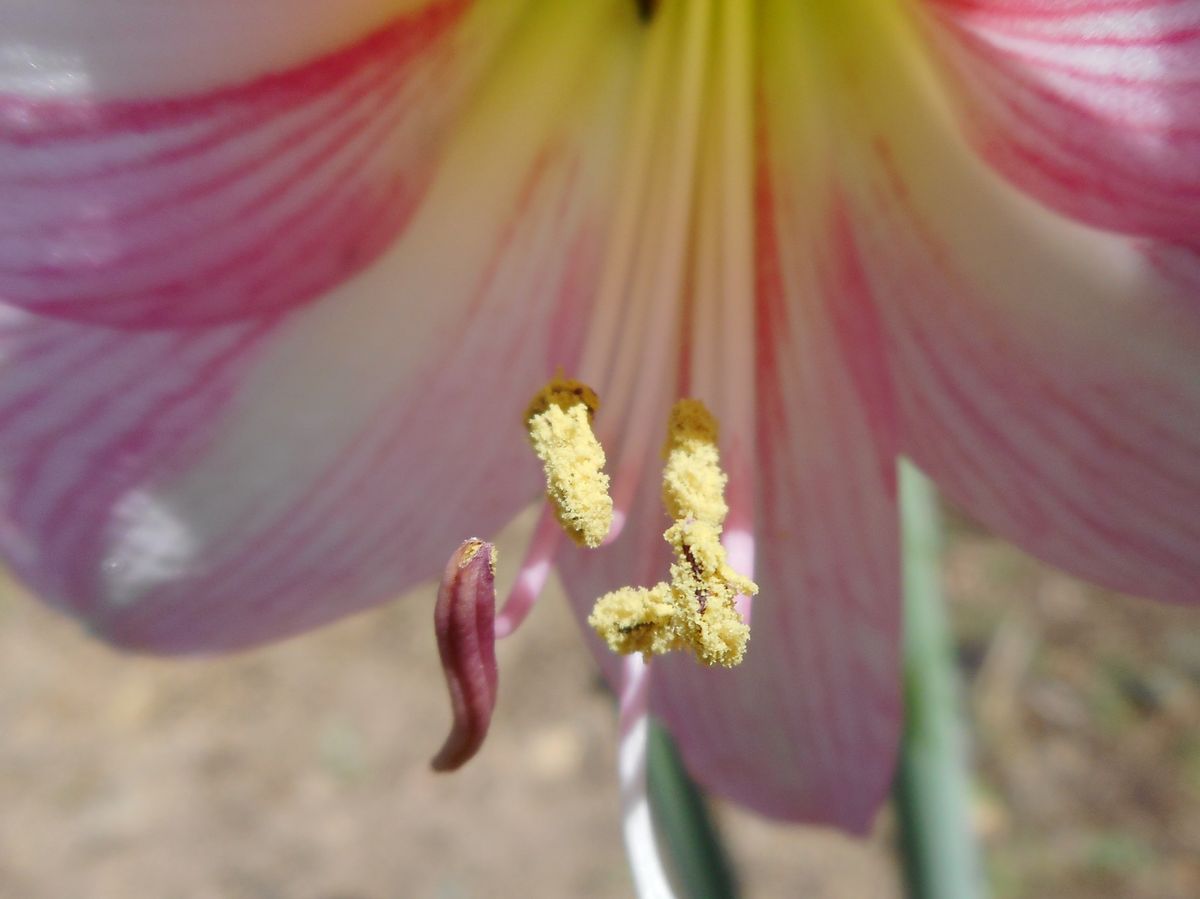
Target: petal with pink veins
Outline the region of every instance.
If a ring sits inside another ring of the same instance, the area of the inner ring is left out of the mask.
[[[947,494],[989,526],[1046,560],[1113,589],[1178,602],[1200,601],[1200,340],[1195,254],[1177,247],[1149,244],[1082,226],[1040,205],[994,174],[965,141],[947,108],[927,101],[928,83],[910,60],[880,54],[868,63],[890,76],[890,95],[860,94],[847,130],[867,128],[874,138],[844,147],[853,226],[887,340],[899,411],[902,449],[935,478]]]
[[[1200,233],[1200,1],[1178,0],[923,0],[928,13],[928,35],[947,65],[941,76],[957,87],[959,105],[975,145],[985,158],[1015,183],[1056,208],[1089,223],[1133,233],[1194,243]]]
[[[47,315],[134,328],[190,325],[279,312],[312,300],[370,262],[405,228],[428,187],[446,134],[479,82],[510,23],[491,6],[444,1],[420,6],[343,46],[250,80],[208,81],[242,74],[237,54],[215,52],[202,90],[182,95],[110,98],[100,88],[41,96],[32,87],[24,93],[0,92],[0,300]],[[180,43],[177,30],[208,8],[213,29],[243,25],[235,14],[211,4],[158,15],[143,10],[127,28],[148,48]],[[298,14],[280,36],[305,31],[309,19]],[[178,74],[189,65],[186,55],[167,72]],[[112,47],[93,38],[81,46]],[[86,62],[80,62],[79,78],[89,78]]]
[[[806,27],[805,11],[781,1],[764,8],[759,35],[763,55],[755,232],[757,280],[750,293],[721,296],[754,321],[747,343],[734,343],[735,328],[719,329],[721,352],[702,359],[726,374],[749,364],[755,403],[749,410],[750,435],[725,426],[745,418],[747,396],[719,397],[713,409],[722,423],[722,462],[736,470],[738,446],[750,449],[755,482],[752,518],[758,585],[745,661],[734,669],[703,669],[688,655],[651,660],[651,711],[668,723],[690,772],[712,793],[776,818],[832,824],[865,833],[890,787],[901,721],[899,644],[900,608],[893,403],[880,330],[849,225],[829,230],[828,211],[838,206],[829,176],[834,169],[821,119],[820,37]],[[661,507],[658,466],[648,466],[624,531],[612,546],[587,555],[569,550],[564,555],[564,579],[581,614],[602,593],[629,583],[647,586],[666,576],[669,554],[660,535],[669,523]],[[611,680],[620,676],[610,654],[588,635]]]
[[[885,405],[887,385],[883,372],[853,361],[879,350],[853,245],[846,241],[828,258],[814,255],[816,221],[802,207],[808,200],[774,181],[775,198],[760,207],[759,341],[757,367],[757,512],[754,533],[761,551],[754,575],[760,585],[746,660],[734,669],[705,669],[689,656],[657,658],[652,662],[652,710],[668,723],[692,775],[718,795],[774,817],[829,823],[863,833],[889,788],[899,731],[899,569],[892,447]],[[613,546],[588,554],[567,549],[563,576],[582,615],[602,592],[630,583],[648,585],[665,577],[669,555],[660,534],[667,525],[652,468],[630,513],[630,523]],[[591,644],[614,684],[619,675],[616,659],[597,641]],[[764,183],[779,172],[764,168]]]
[[[754,573],[761,590],[754,604],[751,641],[743,664],[729,671],[701,669],[689,658],[668,658],[655,670],[651,707],[669,723],[692,773],[717,794],[774,817],[832,824],[860,834],[867,830],[890,787],[901,718],[899,694],[899,564],[892,441],[886,407],[887,379],[868,359],[879,347],[864,292],[860,262],[844,234],[822,234],[820,255],[807,195],[796,193],[777,155],[793,150],[782,142],[771,149],[762,176],[773,196],[760,207],[758,315],[756,545],[762,548]]]
[[[227,649],[297,632],[394,596],[432,572],[465,531],[494,532],[535,492],[539,481],[520,420],[527,399],[556,367],[573,363],[605,235],[603,230],[637,32],[633,11],[599,0],[525,16],[508,36],[510,51],[490,69],[431,162],[431,178],[401,238],[358,274],[289,313],[230,324],[133,331],[51,319],[7,306],[0,336],[0,461],[4,548],[34,590],[79,614],[109,640],[158,652]]]

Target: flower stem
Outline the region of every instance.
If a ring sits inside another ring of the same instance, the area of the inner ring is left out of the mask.
[[[647,753],[648,788],[656,823],[672,868],[682,889],[681,894],[689,899],[733,899],[737,892],[731,863],[709,814],[707,805],[699,789],[687,773],[670,736],[662,726],[652,720]]]
[[[985,899],[986,890],[981,874],[980,855],[970,816],[968,763],[956,665],[941,590],[941,525],[935,490],[927,479],[909,462],[901,462],[899,476],[904,568],[905,620],[904,669],[906,721],[894,798],[899,820],[903,864],[910,899]]]

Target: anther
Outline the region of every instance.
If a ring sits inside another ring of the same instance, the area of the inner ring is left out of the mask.
[[[652,588],[628,587],[606,594],[598,600],[588,621],[614,652],[624,655],[640,652],[647,656],[662,654],[682,647],[675,626],[677,613],[670,585],[661,582]]]
[[[603,470],[606,455],[590,427],[599,403],[595,391],[580,382],[556,377],[534,397],[526,413],[526,424],[534,451],[542,461],[547,481],[547,495],[565,532],[580,546],[598,547],[611,528],[613,517],[613,503],[608,491],[609,479]]]
[[[663,479],[663,502],[668,515],[677,521],[690,518],[710,523],[719,530],[728,512],[723,493],[728,478],[720,468],[717,444],[719,432],[716,420],[699,400],[681,399],[671,410],[668,426],[668,437],[663,449],[665,465]]]
[[[757,594],[757,585],[730,568],[720,539],[727,508],[722,494],[728,477],[720,470],[717,422],[700,401],[684,399],[672,409],[664,452],[663,501],[668,514],[676,520],[663,535],[675,553],[670,583],[660,583],[652,588],[625,588],[600,597],[588,622],[617,653],[642,652],[646,657],[681,648],[689,648],[704,665],[734,666],[742,661],[750,631],[735,608],[735,596]]]

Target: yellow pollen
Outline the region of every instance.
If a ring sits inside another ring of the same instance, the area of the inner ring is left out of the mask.
[[[742,620],[734,601],[737,595],[756,595],[758,586],[730,568],[720,539],[727,508],[723,495],[727,477],[720,469],[717,446],[718,426],[711,413],[698,400],[686,399],[677,402],[670,415],[668,439],[664,448],[663,502],[674,523],[663,535],[675,553],[670,583],[660,583],[651,588],[624,588],[599,598],[588,622],[616,653],[642,652],[646,657],[684,648],[690,649],[703,664],[731,667],[742,661],[750,630]]]
[[[547,482],[547,495],[564,530],[579,546],[598,547],[612,526],[613,504],[608,492],[609,478],[604,472],[605,454],[590,425],[599,404],[595,391],[580,382],[557,376],[533,398],[526,412],[526,421],[530,439],[536,455],[542,460]]]
[[[661,582],[652,588],[628,587],[606,594],[598,600],[588,621],[613,651],[625,655],[640,651],[648,656],[662,654],[682,647],[674,627],[677,612],[670,585]]]
[[[710,523],[719,530],[728,512],[723,493],[727,478],[720,468],[717,444],[719,433],[716,421],[700,400],[684,399],[677,402],[671,411],[668,428],[668,437],[663,449],[665,464],[663,479],[663,502],[668,515],[675,520],[690,518]]]

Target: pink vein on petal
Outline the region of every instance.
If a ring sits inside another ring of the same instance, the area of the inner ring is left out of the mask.
[[[867,358],[882,340],[851,233],[837,202],[827,219],[812,214],[811,197],[800,198],[776,187],[764,162],[759,173],[756,326],[756,488],[753,529],[758,556],[754,575],[760,586],[746,662],[731,671],[702,670],[686,658],[656,659],[650,707],[668,723],[694,776],[719,795],[780,819],[829,822],[859,832],[865,832],[889,787],[900,718],[898,679],[898,553],[894,498],[894,438],[888,373],[881,357]],[[809,243],[819,233],[825,251],[817,254]]]
[[[446,534],[469,523],[489,533],[502,526],[537,487],[536,467],[511,409],[518,408],[550,369],[538,351],[550,336],[516,321],[568,321],[562,307],[578,305],[580,269],[595,265],[594,225],[566,200],[579,186],[573,151],[543,158],[535,167],[488,259],[479,260],[480,280],[460,303],[472,311],[447,334],[453,353],[485,371],[505,369],[510,403],[477,388],[459,367],[444,365],[445,354],[435,352],[408,383],[397,385],[369,423],[348,438],[326,466],[285,498],[204,545],[204,561],[185,576],[148,592],[137,604],[120,610],[104,631],[115,642],[177,652],[217,646],[240,646],[316,626],[351,609],[383,600],[422,577],[426,560]],[[515,277],[521,282],[522,312],[516,319],[509,299]],[[495,477],[494,471],[518,471],[526,465],[531,478]],[[470,447],[475,462],[465,471],[460,461]],[[557,364],[571,364],[561,348],[554,351]],[[579,346],[578,335],[568,334],[565,346]],[[494,435],[480,449],[479,432]]]
[[[107,532],[102,523],[122,518],[122,503],[131,500],[153,475],[183,469],[213,438],[212,426],[228,406],[241,377],[271,325],[229,326],[198,333],[155,332],[135,335],[62,322],[11,314],[0,328],[0,350],[5,358],[7,395],[0,411],[0,466],[6,474],[0,544],[16,573],[49,600],[88,617],[98,613],[105,594]]]
[[[352,46],[292,70],[201,95],[154,101],[61,101],[0,95],[0,300],[49,315],[140,328],[211,322],[281,310],[306,302],[366,264],[406,225],[424,190],[440,123],[451,113],[454,103],[420,88],[454,62],[453,28],[469,4],[464,0],[447,0],[401,18]]]
[[[1138,2],[1007,3],[1000,0],[929,0],[931,42],[942,54],[960,94],[964,119],[984,157],[1014,182],[1055,207],[1091,224],[1173,240],[1191,241],[1200,226],[1196,201],[1200,190],[1200,3]]]
[[[866,209],[856,212],[859,230],[876,235],[871,260],[895,376],[905,450],[934,477],[951,498],[1040,557],[1115,589],[1184,603],[1200,599],[1200,528],[1187,497],[1200,496],[1200,434],[1196,427],[1199,398],[1192,347],[1200,338],[1194,302],[1173,289],[1188,278],[1190,250],[1150,258],[1134,287],[1119,303],[1095,297],[1096,327],[1080,327],[1078,308],[1096,287],[1081,267],[1077,285],[1059,282],[1059,295],[1044,297],[1036,310],[1022,309],[1005,282],[968,275],[969,253],[958,253],[947,222],[937,222],[910,201],[901,174],[882,156],[884,174]],[[1054,257],[1030,235],[1031,247],[1012,246],[1009,251],[1027,270],[1054,269]],[[1154,278],[1156,261],[1168,277]]]

